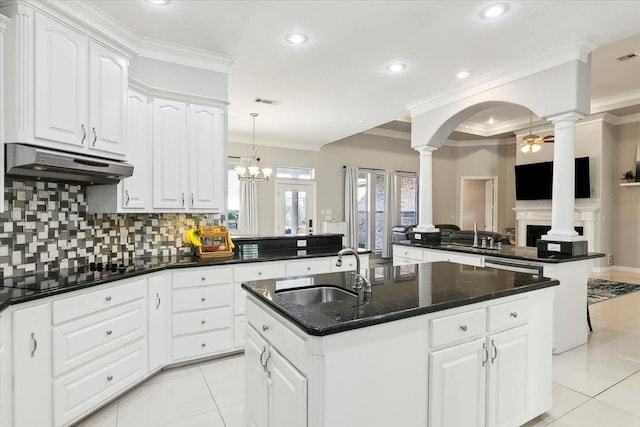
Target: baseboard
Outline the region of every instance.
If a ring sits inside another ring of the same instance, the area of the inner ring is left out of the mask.
[[[635,273],[640,274],[640,268],[634,267],[616,266],[614,266],[612,267],[614,271],[620,271],[624,272]]]
[[[614,271],[614,267],[612,266],[607,266],[605,267],[594,267],[592,268],[592,272],[597,273],[604,273]]]

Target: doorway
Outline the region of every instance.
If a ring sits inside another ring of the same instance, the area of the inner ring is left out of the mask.
[[[314,222],[316,182],[283,181],[279,179],[276,183],[276,234],[282,234],[291,235],[308,233],[310,221],[313,221],[313,228],[317,230],[318,224]]]
[[[498,176],[461,176],[460,195],[460,228],[464,230],[470,230],[474,229],[474,224],[478,224],[476,229],[495,232],[497,228],[497,200],[498,180]]]

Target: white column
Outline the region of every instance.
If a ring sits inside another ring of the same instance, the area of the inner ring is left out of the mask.
[[[575,122],[584,116],[572,112],[557,116],[548,118],[554,125],[555,142],[554,147],[553,172],[552,213],[552,219],[551,230],[541,239],[546,240],[573,241],[584,240],[574,229],[575,181]]]
[[[433,226],[433,180],[432,153],[438,148],[427,146],[420,146],[415,148],[420,154],[419,198],[419,224],[415,230],[425,232],[435,232],[440,231]]]

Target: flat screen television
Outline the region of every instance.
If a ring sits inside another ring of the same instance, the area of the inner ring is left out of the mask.
[[[540,162],[542,163],[524,164],[515,166],[515,176],[516,200],[548,200],[552,199],[553,168],[553,162]],[[589,172],[589,157],[575,158],[575,198],[591,198],[591,191]]]

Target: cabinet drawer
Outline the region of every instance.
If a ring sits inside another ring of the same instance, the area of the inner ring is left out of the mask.
[[[431,341],[431,346],[435,347],[477,337],[485,333],[486,329],[486,310],[484,308],[475,310],[433,319],[430,322]]]
[[[421,248],[410,247],[401,245],[395,245],[394,248],[394,254],[400,257],[410,259],[416,261],[423,261],[423,249]]]
[[[141,340],[108,356],[75,371],[53,382],[53,398],[54,426],[66,424],[93,409],[122,391],[142,378],[146,375],[146,340]]]
[[[236,267],[234,271],[234,281],[238,282],[255,281],[253,280],[270,279],[284,277],[286,276],[285,271],[285,263],[257,263],[257,265]]]
[[[187,358],[191,359],[210,355],[227,351],[231,349],[233,340],[231,328],[226,329],[185,336],[177,337],[173,337],[173,356],[174,360],[186,359]]]
[[[286,277],[295,276],[327,273],[331,271],[328,258],[323,259],[315,259],[296,261],[286,262]]]
[[[173,273],[173,288],[179,288],[206,285],[213,285],[229,283],[233,282],[233,269],[229,268],[212,269],[210,268],[197,268]]]
[[[261,309],[252,301],[246,305],[246,320],[262,337],[276,348],[283,354],[286,354],[288,359],[302,372],[306,372],[306,359],[304,355],[304,340],[293,332],[274,317]]]
[[[52,332],[53,344],[52,348],[53,358],[53,375],[56,376],[101,356],[144,335],[146,328],[146,308],[143,300],[138,300],[127,304],[64,324],[53,328]]]
[[[173,291],[173,312],[177,312],[227,306],[231,306],[233,301],[232,284],[227,285],[220,285],[192,288],[179,289]]]
[[[529,299],[526,298],[488,307],[487,311],[488,321],[488,327],[489,331],[494,331],[509,328],[529,321],[530,305]]]
[[[192,333],[203,332],[217,329],[230,328],[232,319],[232,312],[231,307],[211,309],[193,312],[173,314],[173,327],[172,331],[174,336]]]
[[[143,299],[146,295],[146,279],[140,279],[115,286],[85,293],[53,302],[52,307],[53,323],[58,324],[73,319],[106,309],[138,299]]]

